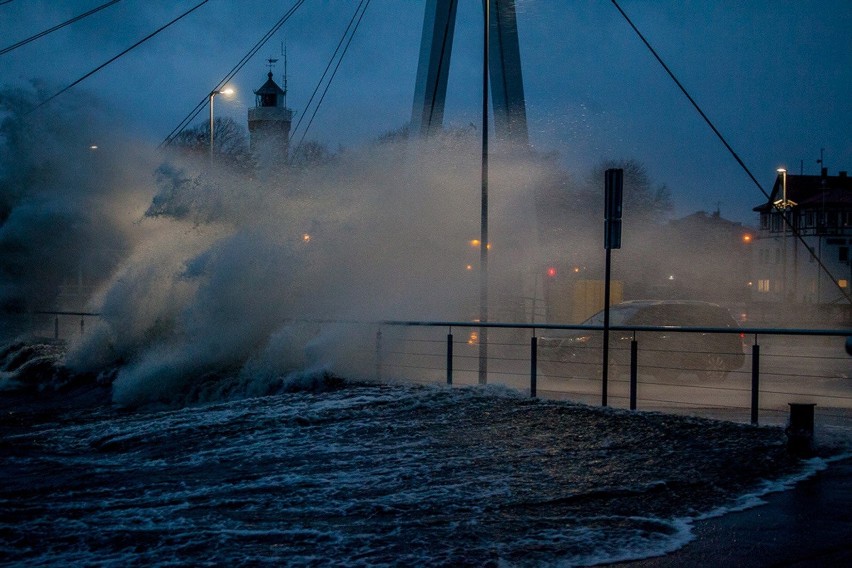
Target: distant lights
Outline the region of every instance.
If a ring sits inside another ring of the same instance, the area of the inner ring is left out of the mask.
[[[312,237],[311,236],[310,234],[306,233],[305,232],[302,236],[302,241],[306,243],[310,242]]]
[[[554,267],[548,267],[546,271],[547,276],[551,278],[553,278],[557,276],[557,269]]]
[[[742,235],[742,241],[745,243],[751,243],[753,238],[752,235],[747,233]]]
[[[89,146],[90,151],[91,150],[96,150],[100,147],[97,146],[99,145],[93,144]]]
[[[472,239],[469,244],[473,247],[480,247],[481,243],[482,242],[478,239]],[[486,248],[488,249],[486,250],[490,250],[492,247],[491,243],[488,243]]]
[[[466,270],[468,271],[472,271],[473,269],[473,265],[469,264],[466,265]]]
[[[666,278],[670,281],[671,281],[675,280],[675,276],[674,275],[670,275]]]

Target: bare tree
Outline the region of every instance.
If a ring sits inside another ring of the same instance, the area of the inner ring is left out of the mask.
[[[335,155],[329,150],[327,146],[317,141],[308,140],[303,142],[294,149],[290,157],[290,164],[294,169],[301,170],[328,164],[334,159]]]
[[[214,156],[218,164],[224,164],[239,170],[247,170],[253,167],[252,157],[249,148],[248,139],[245,128],[228,116],[214,119]],[[201,155],[209,152],[210,136],[210,124],[206,122],[200,125],[184,130],[173,139],[172,146],[188,153]]]

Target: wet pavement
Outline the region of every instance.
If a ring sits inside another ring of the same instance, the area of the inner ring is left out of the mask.
[[[618,564],[625,567],[726,566],[750,567],[791,566],[799,567],[852,566],[852,458],[830,463],[828,468],[797,484],[793,489],[764,496],[765,505],[696,523],[692,530],[696,539],[679,550],[662,557]]]

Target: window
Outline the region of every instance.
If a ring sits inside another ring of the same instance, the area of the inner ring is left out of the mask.
[[[847,246],[842,246],[838,248],[839,252],[839,261],[842,262],[848,262],[849,260],[849,247]]]
[[[783,230],[784,226],[781,214],[772,214],[771,219],[771,226],[770,230],[773,232],[779,232]]]
[[[842,279],[838,280],[838,286],[843,289],[846,289],[848,286],[848,281],[845,279]]]
[[[767,213],[761,213],[760,218],[760,229],[769,229],[769,214]]]
[[[768,279],[759,279],[758,282],[758,292],[765,293],[769,292],[770,290],[770,280]]]

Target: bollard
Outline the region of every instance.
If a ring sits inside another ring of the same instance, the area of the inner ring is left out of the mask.
[[[789,403],[790,409],[790,415],[788,425],[785,431],[788,438],[787,448],[791,454],[805,457],[811,455],[813,449],[814,427],[814,403]]]

